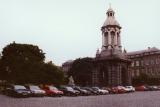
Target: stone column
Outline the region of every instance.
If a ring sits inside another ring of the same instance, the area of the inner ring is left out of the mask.
[[[105,41],[104,32],[102,32],[102,50],[105,50]]]
[[[111,34],[109,30],[108,33],[108,43],[109,47],[107,48],[111,49]]]
[[[116,49],[117,45],[117,32],[115,32],[114,42],[114,46]]]
[[[104,32],[102,32],[102,46],[104,46]]]
[[[97,69],[96,67],[92,72],[92,86],[96,86],[100,84],[98,84],[99,82],[98,75],[99,69],[99,65],[97,65]]]
[[[108,47],[109,41],[109,32],[107,31],[108,36],[107,34],[106,39],[106,44]]]
[[[111,71],[111,65],[108,65],[108,85],[111,85],[112,84],[111,77],[112,76]]]
[[[120,34],[117,35],[118,41],[118,47],[120,51],[121,49],[121,39]]]
[[[128,79],[127,85],[131,85],[132,82],[131,77],[132,79],[131,73],[131,71],[128,65],[127,68],[127,75],[128,73],[127,77],[127,81]]]
[[[121,85],[120,76],[121,76],[120,69],[120,65],[118,63],[117,68],[118,75],[117,73],[118,77],[118,85]]]
[[[119,80],[121,86],[122,84],[122,69],[120,63],[119,66],[119,78],[120,82]]]

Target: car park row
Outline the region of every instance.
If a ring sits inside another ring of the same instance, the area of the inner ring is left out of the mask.
[[[101,87],[103,88],[95,87],[88,87],[70,86],[65,86],[63,85],[58,87],[58,88],[52,85],[45,85],[41,86],[33,85],[24,85],[26,86],[20,85],[7,85],[2,92],[6,95],[8,96],[17,97],[42,97],[47,96],[56,97],[67,96],[81,96],[98,95],[116,94],[128,93],[138,91],[155,91],[160,90],[160,87],[156,86],[146,86],[142,85],[137,87],[129,86],[124,86],[126,87],[121,86],[113,87]]]

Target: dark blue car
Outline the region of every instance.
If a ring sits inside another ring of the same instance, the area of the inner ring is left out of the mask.
[[[24,86],[20,85],[10,85],[6,87],[5,94],[9,96],[16,97],[29,97],[31,94],[30,90],[25,88]]]

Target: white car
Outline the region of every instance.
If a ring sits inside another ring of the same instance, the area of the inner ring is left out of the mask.
[[[30,91],[31,91],[32,95],[32,96],[36,96],[43,97],[45,95],[45,91],[41,89],[37,86],[33,85],[28,85],[30,86],[27,86]]]
[[[109,91],[107,90],[101,89],[97,87],[93,87],[91,88],[97,91],[101,94],[103,95],[108,94],[109,94]]]
[[[132,86],[125,86],[127,92],[134,92],[135,90],[136,89]]]

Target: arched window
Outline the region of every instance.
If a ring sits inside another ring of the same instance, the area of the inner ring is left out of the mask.
[[[119,33],[117,33],[117,43],[119,46],[119,42],[120,38]]]
[[[110,13],[110,16],[112,16],[112,13]]]
[[[109,17],[109,15],[111,14],[107,13]]]
[[[115,32],[112,31],[111,34],[111,43],[113,46],[114,42]]]
[[[105,40],[105,45],[108,44],[108,32],[105,32],[105,36],[104,34],[105,38],[104,37]]]

